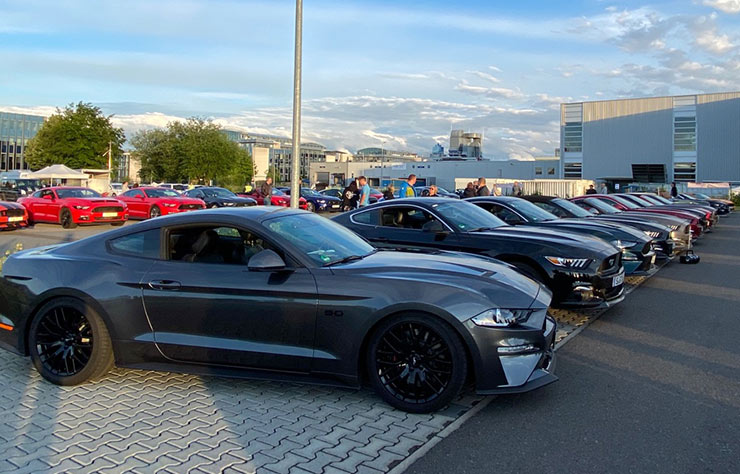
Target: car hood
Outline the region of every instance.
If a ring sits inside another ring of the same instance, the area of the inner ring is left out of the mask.
[[[595,236],[609,240],[609,241],[617,239],[624,241],[632,241],[646,243],[651,240],[643,233],[626,226],[602,222],[596,222],[575,218],[566,218],[548,222],[549,225],[562,226],[569,229],[576,230],[579,232],[588,232]]]
[[[213,197],[207,197],[206,199],[211,201],[215,201],[223,203],[249,203],[253,201],[253,199],[244,197],[219,197],[215,196]]]
[[[59,199],[67,204],[71,204],[96,205],[116,205],[121,206],[122,202],[116,199],[104,198],[82,198],[74,197],[76,198],[71,198]]]
[[[438,285],[453,287],[462,292],[474,293],[491,301],[491,307],[514,308],[545,308],[550,304],[551,295],[549,291],[538,283],[521,274],[508,264],[491,259],[462,253],[438,251],[411,251],[381,250],[363,259],[345,264],[331,267],[333,272],[340,276],[345,272],[355,276],[365,275],[372,278],[386,278],[390,280],[407,281],[414,285]]]
[[[528,243],[542,247],[547,247],[560,254],[567,252],[567,257],[576,258],[596,258],[601,259],[619,252],[617,248],[603,240],[563,230],[549,229],[530,226],[502,226],[489,231],[466,234],[474,238],[489,238],[494,237],[498,238],[515,239],[519,243]]]
[[[0,201],[0,209],[7,209],[5,210],[14,209],[21,209],[25,210],[25,207],[20,204],[12,202],[2,201]]]

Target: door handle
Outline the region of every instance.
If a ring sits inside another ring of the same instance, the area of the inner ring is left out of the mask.
[[[151,289],[160,290],[170,290],[175,291],[181,289],[181,283],[177,281],[167,280],[157,280],[155,281],[150,281],[148,285]]]

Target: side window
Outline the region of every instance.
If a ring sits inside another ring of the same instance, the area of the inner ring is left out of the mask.
[[[520,221],[521,220],[515,213],[508,209],[502,206],[495,204],[493,204],[490,209],[490,212],[500,219],[508,223]]]
[[[380,210],[376,210],[361,212],[354,215],[351,218],[352,221],[359,224],[372,225],[378,225],[380,221]]]
[[[259,236],[248,231],[228,226],[201,226],[169,230],[168,255],[170,260],[194,263],[207,263],[241,265],[247,265],[252,256],[263,250],[268,249],[275,251],[284,258],[283,253]]]
[[[535,202],[534,204],[539,207],[557,216],[562,218],[564,217],[568,217],[565,211],[560,208],[549,203],[543,202]]]
[[[40,192],[40,197],[51,196],[52,198],[54,197],[54,193],[50,190],[45,190]]]
[[[160,229],[150,230],[127,235],[113,239],[108,242],[109,248],[112,252],[141,258],[160,259]]]
[[[436,218],[426,211],[413,207],[395,207],[391,208],[386,208],[382,209],[382,226],[418,230],[422,230],[426,224],[433,222],[439,222]]]

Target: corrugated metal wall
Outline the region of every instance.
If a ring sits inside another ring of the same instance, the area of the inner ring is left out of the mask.
[[[696,111],[697,115],[697,181],[740,181],[740,93],[724,93],[698,96]]]
[[[668,171],[672,168],[672,135],[673,131],[672,98],[651,98],[649,99],[626,100],[584,103],[583,162],[583,178],[590,179],[632,177],[631,164],[663,164]]]

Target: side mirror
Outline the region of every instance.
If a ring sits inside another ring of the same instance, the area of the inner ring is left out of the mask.
[[[43,195],[42,198],[46,200],[54,200],[54,199],[53,195],[49,194],[45,194],[47,195]]]
[[[145,196],[141,194],[137,194],[136,197],[139,199],[143,200],[145,197]]]
[[[283,259],[275,252],[273,250],[265,249],[256,254],[249,259],[248,266],[249,271],[278,271],[286,269],[286,265]]]

